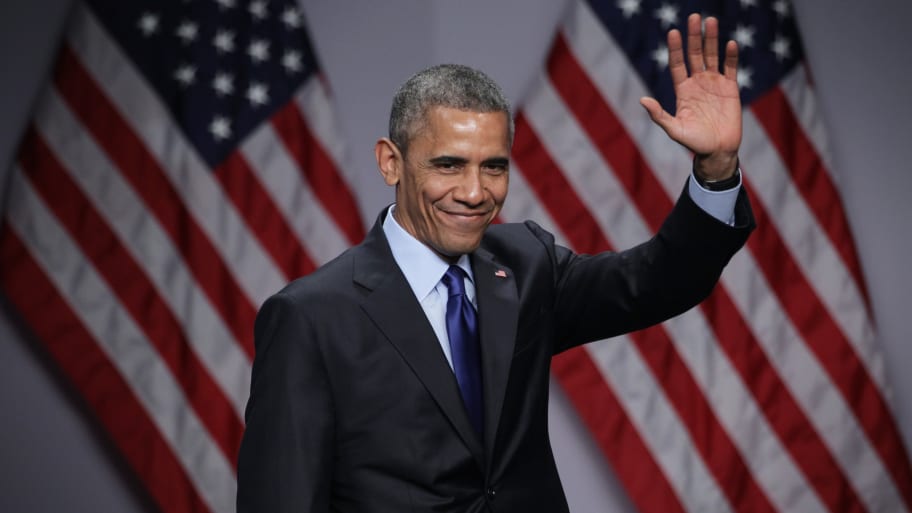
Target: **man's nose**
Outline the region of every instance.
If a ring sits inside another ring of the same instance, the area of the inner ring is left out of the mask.
[[[484,189],[482,181],[482,174],[480,168],[476,166],[467,166],[464,171],[460,179],[460,182],[455,191],[454,199],[468,205],[477,205],[483,202],[484,196]]]

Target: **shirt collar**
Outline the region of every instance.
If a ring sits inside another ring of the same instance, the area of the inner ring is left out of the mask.
[[[393,216],[395,205],[391,205],[383,222],[382,227],[395,261],[403,273],[412,290],[419,302],[423,300],[436,286],[448,268],[450,264],[400,226]],[[460,255],[456,264],[465,271],[470,280],[474,283],[474,279],[468,255]]]

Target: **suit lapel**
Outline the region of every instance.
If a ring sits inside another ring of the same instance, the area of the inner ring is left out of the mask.
[[[405,278],[396,264],[382,230],[382,214],[362,244],[357,248],[354,259],[353,280],[370,291],[365,298],[362,308],[396,349],[428,391],[464,442],[476,460],[480,469],[484,469],[484,455],[482,446],[472,427],[464,407],[455,377],[446,360],[436,336]]]
[[[472,257],[479,316],[482,357],[485,412],[485,455],[491,461],[496,435],[504,400],[504,396],[510,369],[515,342],[518,314],[518,295],[515,280],[511,269],[496,263],[492,254],[480,248]]]

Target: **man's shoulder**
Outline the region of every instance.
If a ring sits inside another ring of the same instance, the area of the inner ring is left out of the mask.
[[[337,295],[349,289],[352,281],[352,271],[354,258],[358,245],[346,250],[328,262],[322,265],[309,274],[296,278],[280,290],[276,295],[282,295],[287,296],[299,302],[307,302],[325,300],[331,295]]]
[[[525,254],[530,252],[547,251],[554,245],[554,236],[535,222],[527,219],[525,222],[496,224],[489,227],[481,243],[481,247],[495,255],[510,254],[514,253]]]

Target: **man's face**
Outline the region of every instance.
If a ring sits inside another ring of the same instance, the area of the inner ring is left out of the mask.
[[[404,229],[444,258],[453,261],[460,255],[474,251],[478,246],[486,228],[498,214],[506,197],[508,188],[509,148],[507,114],[500,112],[482,113],[436,106],[428,111],[424,125],[409,142],[407,156],[403,159],[397,148],[386,139],[378,143],[377,158],[386,182],[397,185],[395,218]],[[388,151],[382,152],[382,144],[388,144]]]

